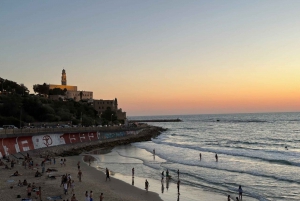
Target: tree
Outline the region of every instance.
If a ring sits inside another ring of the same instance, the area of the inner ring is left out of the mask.
[[[65,95],[65,94],[67,90],[66,88],[63,90],[59,88],[53,88],[55,89],[50,89],[49,91],[49,95]]]
[[[49,93],[49,85],[48,85],[45,83],[42,85],[37,84],[33,86],[33,88],[34,92],[39,94],[48,95]]]
[[[111,110],[110,106],[109,108],[108,106],[107,109],[102,113],[101,118],[105,120],[102,122],[111,122],[111,121],[113,122],[117,120],[116,112]]]

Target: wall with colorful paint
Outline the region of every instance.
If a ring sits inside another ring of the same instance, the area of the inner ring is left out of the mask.
[[[31,150],[62,145],[71,144],[101,140],[116,138],[123,137],[129,135],[136,135],[140,133],[143,129],[139,129],[141,130],[129,131],[107,132],[98,132],[94,131],[92,132],[72,133],[50,134],[45,134],[30,136],[21,136],[6,138],[0,138],[0,158],[4,157],[3,156]]]

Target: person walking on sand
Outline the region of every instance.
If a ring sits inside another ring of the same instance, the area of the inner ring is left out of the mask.
[[[149,183],[146,178],[145,184],[145,188],[148,193]]]
[[[240,185],[238,190],[239,194],[239,199],[242,200],[242,195],[243,191],[241,185]]]
[[[90,201],[90,197],[89,196],[88,191],[86,191],[85,196],[85,201]]]
[[[93,201],[93,191],[90,191],[89,198],[90,196],[90,201]]]
[[[79,182],[81,182],[82,174],[81,170],[79,170],[78,174]]]
[[[227,201],[231,201],[230,195],[228,195],[228,197]]]
[[[134,168],[132,168],[132,177],[134,177]]]
[[[218,156],[216,152],[215,157],[217,163],[218,161]]]
[[[178,195],[180,195],[180,179],[179,181],[178,179],[177,184]]]
[[[80,169],[80,162],[79,160],[77,164],[78,170]]]
[[[109,170],[110,169],[106,168],[106,182],[108,178],[110,182],[110,179]]]
[[[100,197],[100,201],[104,201],[103,193],[101,193]]]

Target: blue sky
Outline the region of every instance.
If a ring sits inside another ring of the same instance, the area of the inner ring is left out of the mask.
[[[1,77],[23,83],[32,91],[32,84],[45,83],[60,84],[61,69],[66,69],[68,84],[78,86],[80,90],[94,91],[94,98],[109,99],[118,98],[121,106],[132,115],[162,114],[244,112],[299,111],[299,93],[294,94],[299,83],[298,78],[300,74],[299,65],[300,1],[146,1],[0,1],[0,55]],[[278,93],[288,98],[283,100],[278,98]],[[275,102],[272,106],[266,103]],[[260,105],[263,101],[267,105]]]

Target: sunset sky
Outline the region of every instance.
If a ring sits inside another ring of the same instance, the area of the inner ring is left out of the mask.
[[[64,1],[17,1],[12,1],[0,1],[0,77],[25,84],[33,93],[32,84],[43,83],[60,84],[62,68],[67,71],[67,85],[77,85],[79,90],[94,91],[94,99],[109,99],[118,98],[119,105],[129,116],[140,115],[203,114],[212,113],[284,112],[293,112],[300,111],[300,0],[279,1],[273,0],[224,1],[174,0],[165,1],[161,0],[132,1],[127,0],[93,1],[74,0]]]

